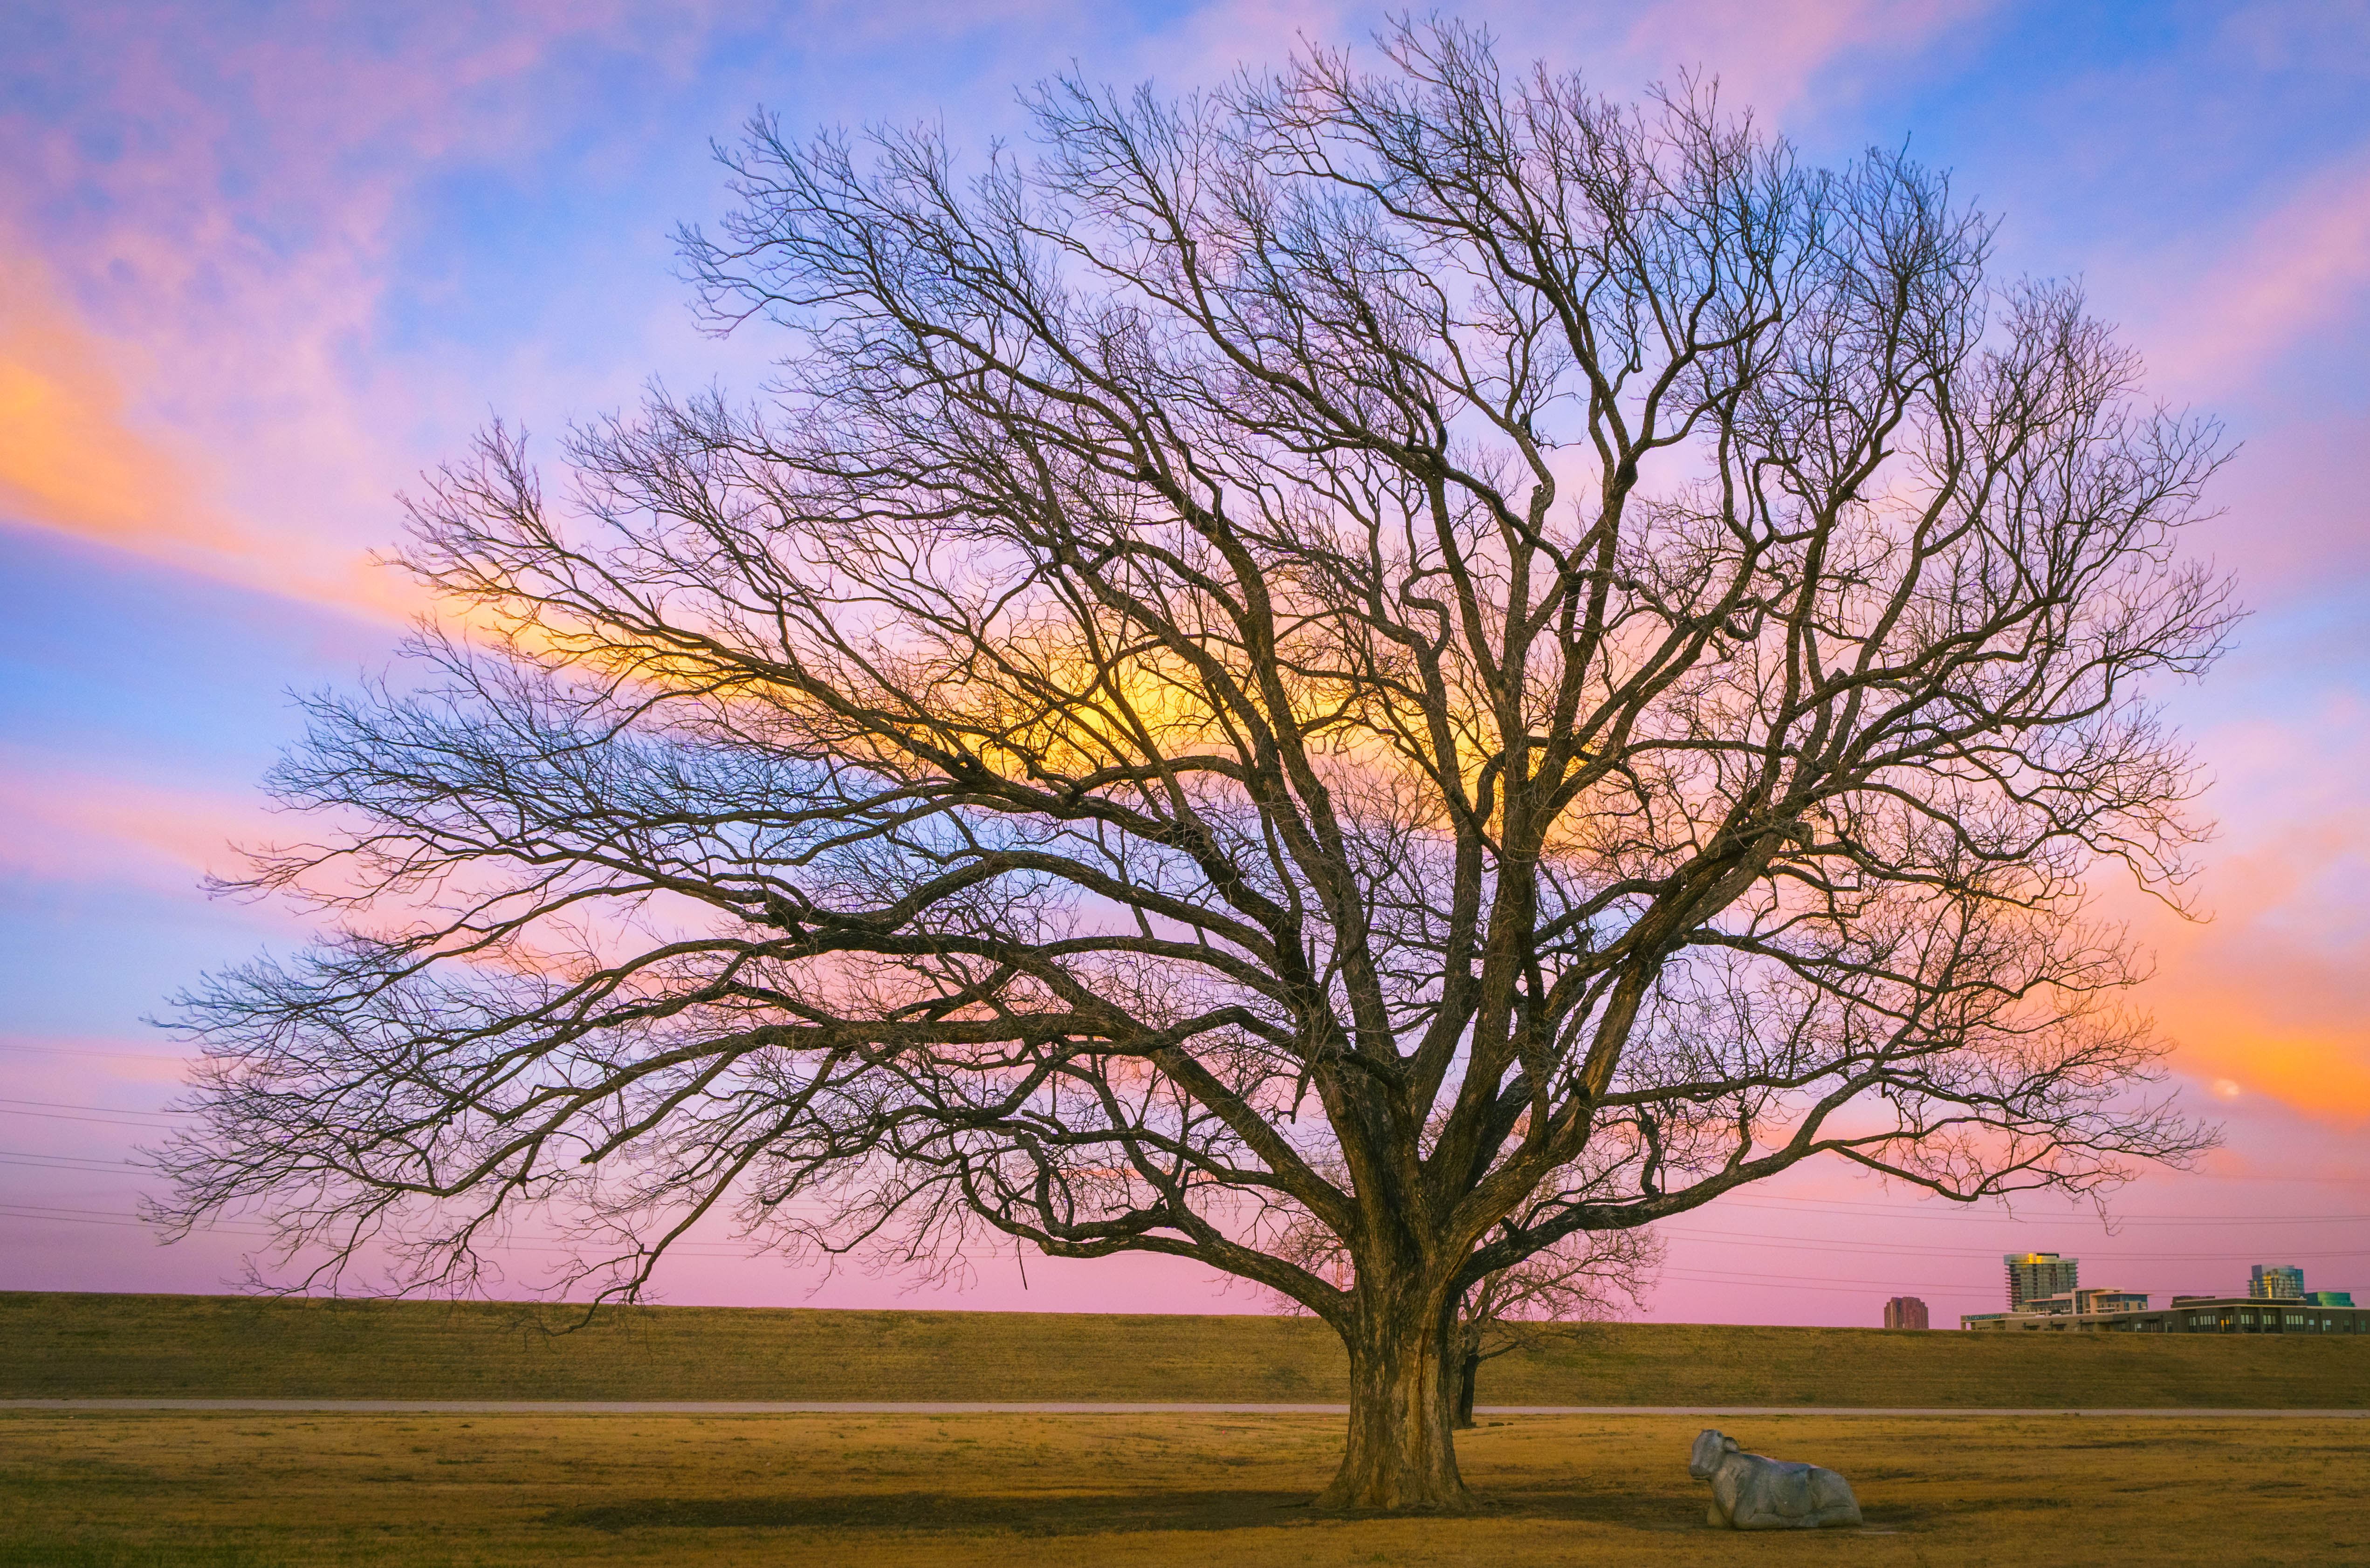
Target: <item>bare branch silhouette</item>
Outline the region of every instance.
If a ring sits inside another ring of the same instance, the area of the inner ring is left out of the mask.
[[[530,1216],[582,1242],[564,1290],[630,1295],[674,1237],[713,1215],[765,1247],[951,1271],[979,1240],[1079,1259],[1133,1250],[1187,1258],[1290,1297],[1343,1335],[1355,1407],[1329,1505],[1457,1507],[1458,1302],[1556,1249],[1639,1230],[1821,1155],[1960,1201],[2042,1187],[2096,1192],[2211,1138],[2146,1093],[2162,1049],[2124,1000],[2142,967],[2086,891],[2105,862],[2178,899],[2197,781],[2146,691],[2208,666],[2230,617],[2224,585],[2175,548],[2220,457],[2216,432],[2146,403],[2134,362],[2066,285],[1988,277],[1989,222],[1900,155],[1814,169],[1692,84],[1628,108],[1544,71],[1510,78],[1474,32],[1403,27],[1376,74],[1329,52],[1178,104],[1054,82],[1032,98],[1039,146],[964,175],[935,131],[790,140],[766,119],[730,155],[738,210],[683,252],[718,330],[780,330],[786,357],[763,406],[665,395],[569,436],[567,485],[547,495],[516,434],[498,427],[413,502],[409,567],[487,631],[419,640],[409,683],[312,699],[310,737],[271,775],[280,800],[320,816],[319,841],[260,852],[240,889],[312,901],[337,927],[316,951],[217,974],[178,1009],[207,1050],[163,1220],[260,1213],[316,1282],[380,1250],[405,1260],[404,1288],[470,1288],[502,1227]],[[1328,1278],[1275,1241],[1317,1226],[1353,1265]]]

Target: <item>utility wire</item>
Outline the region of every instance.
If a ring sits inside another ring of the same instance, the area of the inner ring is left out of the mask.
[[[119,1052],[95,1050],[79,1047],[48,1047],[0,1040],[0,1050],[85,1059],[132,1060],[190,1065],[200,1059],[196,1057],[152,1053]]]
[[[1731,1245],[1859,1254],[1892,1253],[1972,1258],[1996,1259],[2002,1254],[1982,1249],[1921,1245],[1904,1242],[1849,1242],[1832,1238],[1779,1237],[1726,1232],[1688,1231],[1656,1226],[1655,1234],[1693,1241],[1711,1241]],[[2206,1253],[2151,1253],[2114,1252],[2117,1259],[2164,1260],[2206,1260],[2237,1256],[2260,1247]],[[2370,1251],[2300,1253],[2292,1250],[2282,1253],[2285,1256],[2323,1260],[2370,1256]]]
[[[2027,1229],[2047,1225],[2080,1225],[2096,1221],[2096,1215],[2038,1216],[1981,1213],[1927,1205],[1910,1206],[1855,1203],[1825,1199],[1789,1198],[1782,1195],[1766,1194],[1748,1198],[1720,1197],[1705,1208],[1754,1208],[1793,1213],[1818,1212],[1861,1217],[1873,1213],[1945,1221],[2013,1225]],[[2106,1222],[2123,1226],[2345,1222],[2370,1220],[2370,1214],[2306,1215],[2196,1215],[2113,1213]]]
[[[195,1114],[189,1111],[164,1109],[144,1109],[109,1105],[96,1105],[75,1103],[64,1103],[0,1097],[0,1105],[39,1107],[82,1111],[94,1111],[139,1116],[186,1116]]]
[[[0,1200],[0,1218],[19,1218],[37,1221],[153,1228],[150,1222],[120,1211],[35,1206]],[[717,1259],[752,1260],[763,1254],[763,1249],[725,1242],[678,1242],[667,1247],[668,1255]],[[580,1257],[605,1250],[598,1247],[576,1248],[507,1242],[480,1243],[471,1250],[479,1252],[526,1253]],[[265,1229],[223,1224],[204,1225],[199,1234],[270,1237],[277,1233]]]
[[[37,1117],[48,1120],[90,1125],[102,1125],[124,1127],[154,1131],[176,1131],[174,1124],[160,1122],[139,1122],[115,1118],[24,1109],[0,1104],[0,1115]]]
[[[0,1159],[49,1162],[66,1161],[98,1168],[116,1168],[129,1170],[140,1168],[130,1159],[118,1159],[107,1160],[51,1151],[0,1150]]]

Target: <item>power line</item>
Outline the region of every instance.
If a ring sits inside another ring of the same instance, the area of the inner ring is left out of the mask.
[[[2082,1225],[2097,1217],[2070,1216],[2036,1218],[2008,1214],[1985,1214],[1928,1205],[1857,1204],[1839,1200],[1794,1198],[1774,1194],[1763,1194],[1748,1198],[1720,1198],[1713,1201],[1720,1207],[1758,1208],[1798,1213],[1812,1211],[1862,1217],[1873,1213],[1939,1220],[2018,1226],[2028,1229],[2048,1225]],[[2357,1222],[2370,1219],[2370,1214],[2309,1215],[2226,1215],[2112,1214],[2102,1222],[2113,1225],[2179,1226],[2226,1224]],[[1800,1206],[1788,1209],[1778,1205]]]
[[[45,1162],[69,1161],[91,1167],[105,1169],[138,1169],[134,1162],[127,1159],[108,1160],[44,1151],[0,1150],[0,1160],[15,1160]]]
[[[1700,1282],[1785,1286],[1805,1288],[1828,1288],[1927,1289],[1938,1291],[1964,1291],[1969,1288],[1962,1283],[1916,1282],[1893,1279],[1850,1279],[1822,1276],[1824,1283],[1813,1284],[1795,1276],[1766,1275],[1733,1271],[1714,1272],[1665,1269],[1662,1276],[1691,1278]]]
[[[195,1057],[152,1053],[119,1052],[94,1050],[80,1047],[47,1047],[0,1040],[0,1050],[86,1059],[132,1060],[189,1065],[198,1060]]]
[[[108,1225],[154,1230],[152,1223],[117,1211],[46,1207],[0,1201],[0,1218],[16,1218],[48,1223]],[[678,1242],[666,1248],[669,1256],[725,1260],[753,1260],[765,1253],[763,1248],[719,1242]],[[580,1257],[603,1252],[602,1248],[572,1248],[552,1245],[504,1242],[476,1244],[472,1252],[522,1253]],[[249,1237],[271,1237],[278,1234],[270,1230],[213,1223],[194,1233]]]
[[[1726,1232],[1688,1231],[1656,1226],[1656,1233],[1688,1240],[1718,1242],[1731,1245],[1860,1254],[1893,1253],[1992,1259],[2001,1255],[1983,1249],[1946,1247],[1891,1242],[1847,1242],[1829,1238],[1753,1236]],[[2238,1256],[2249,1249],[2225,1252],[2166,1253],[2117,1253],[2111,1255],[2118,1260],[2214,1260]],[[2317,1260],[2345,1259],[2370,1256],[2370,1252],[2359,1251],[2301,1253],[2291,1249],[2282,1252],[2285,1257]]]
[[[63,1171],[79,1174],[110,1174],[141,1175],[146,1173],[143,1168],[126,1162],[109,1164],[95,1162],[76,1163],[0,1155],[0,1166]]]
[[[32,1106],[84,1111],[95,1111],[140,1116],[189,1116],[196,1113],[167,1108],[144,1109],[0,1097],[0,1105]]]
[[[1859,1296],[1867,1289],[1923,1290],[1937,1292],[1964,1292],[1966,1285],[1905,1281],[1813,1283],[1782,1276],[1729,1276],[1677,1270],[1665,1270],[1662,1278],[1676,1278],[1685,1282],[1747,1287],[1754,1289],[1794,1289]]]
[[[0,1203],[0,1218],[10,1219],[37,1219],[44,1225],[125,1225],[132,1230],[155,1230],[146,1219],[136,1219],[129,1215],[116,1215],[112,1218],[103,1218],[112,1211],[102,1208],[39,1208],[31,1203]],[[209,1227],[211,1233],[224,1236],[268,1236],[270,1232],[259,1230],[234,1230],[226,1225]]]
[[[1824,1213],[1858,1217],[1872,1214],[1899,1215],[1921,1219],[2031,1227],[2054,1224],[2085,1224],[2087,1217],[2033,1218],[2007,1213],[1985,1213],[1930,1203],[1901,1205],[1807,1197],[1757,1192],[1749,1197],[1724,1197],[1715,1200],[1721,1207]],[[2126,1213],[2111,1215],[2100,1222],[2113,1225],[2168,1226],[2347,1223],[2370,1222],[2370,1214],[2309,1215],[2197,1215]],[[109,1120],[104,1116],[51,1115],[58,1111],[113,1113],[116,1116],[190,1116],[200,1113],[185,1109],[127,1110],[120,1107],[0,1097],[0,1115],[46,1116],[51,1119],[169,1130],[179,1123]],[[2354,1180],[2340,1177],[2208,1176],[2207,1180],[2268,1180],[2333,1184]],[[63,1055],[118,1055],[134,1060],[126,1053],[80,1053],[60,1048],[0,1044],[1,1047]],[[184,1061],[183,1058],[143,1057],[136,1059]],[[2168,1257],[2213,1254],[2154,1254]],[[1985,1249],[1968,1249],[1970,1256]]]
[[[1817,1282],[1794,1277],[1745,1272],[1665,1268],[1660,1277],[1685,1282],[1834,1294],[1858,1294],[1865,1289],[1927,1290],[1940,1293],[1962,1293],[1972,1288],[1965,1282],[1922,1282],[1898,1279],[1843,1279],[1829,1276]],[[0,1218],[22,1219],[38,1223],[95,1225],[151,1230],[151,1223],[113,1211],[0,1203]],[[763,1254],[759,1250],[725,1243],[677,1243],[668,1249],[671,1255],[706,1259],[752,1260]],[[502,1242],[481,1249],[492,1252],[581,1256],[589,1249]],[[269,1238],[274,1233],[266,1230],[213,1225],[202,1233],[238,1237]]]
[[[164,1122],[141,1122],[111,1117],[74,1115],[58,1112],[24,1109],[0,1104],[0,1114],[83,1124],[117,1126],[149,1130],[178,1130],[174,1123]]]
[[[93,1215],[103,1219],[125,1219],[132,1225],[147,1225],[147,1220],[109,1208],[51,1208],[43,1203],[0,1203],[0,1210],[25,1215]]]

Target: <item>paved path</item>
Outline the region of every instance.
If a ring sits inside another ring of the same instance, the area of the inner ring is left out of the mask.
[[[308,1412],[373,1413],[660,1414],[962,1414],[993,1413],[1073,1414],[1347,1414],[1347,1404],[1302,1403],[760,1402],[497,1401],[404,1401],[400,1400],[93,1398],[86,1399],[0,1399],[0,1410]],[[1476,1415],[1734,1416],[1812,1415],[1904,1417],[2060,1415],[2097,1417],[2370,1419],[2370,1411],[2356,1409],[2125,1408],[1997,1408],[1652,1406],[1480,1406]]]

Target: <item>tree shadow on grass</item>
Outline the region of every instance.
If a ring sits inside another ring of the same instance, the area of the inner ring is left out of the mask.
[[[915,1492],[754,1495],[722,1498],[649,1498],[555,1510],[544,1522],[615,1532],[644,1528],[813,1528],[864,1531],[1003,1531],[1029,1537],[1288,1528],[1382,1516],[1317,1512],[1306,1491],[1182,1490],[1103,1494],[962,1494]],[[1701,1495],[1673,1491],[1622,1494],[1530,1488],[1485,1494],[1474,1516],[1501,1520],[1538,1520],[1656,1531],[1699,1528],[1705,1512]],[[1898,1527],[1907,1521],[1905,1509],[1870,1510],[1870,1524]]]
[[[1306,1491],[1178,1492],[1018,1495],[969,1495],[911,1492],[700,1498],[652,1498],[558,1510],[546,1516],[547,1523],[617,1531],[638,1528],[795,1528],[869,1530],[1002,1529],[1030,1535],[1235,1529],[1304,1522],[1312,1516]]]

